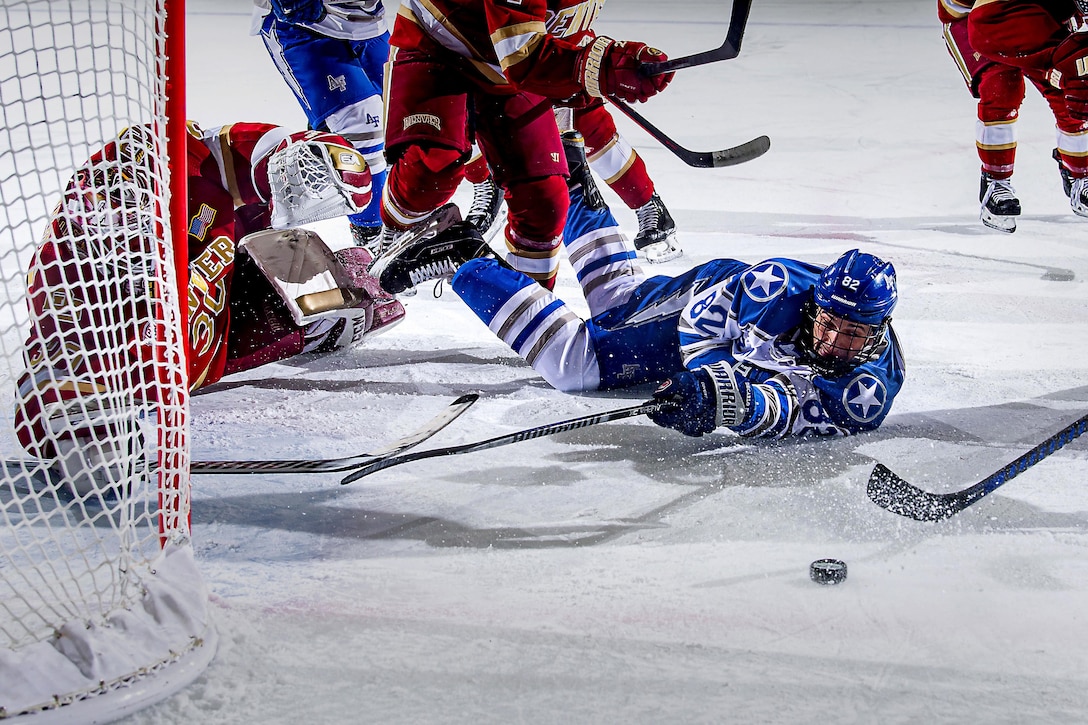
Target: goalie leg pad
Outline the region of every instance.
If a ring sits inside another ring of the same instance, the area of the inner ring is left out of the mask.
[[[340,311],[355,310],[368,306],[373,302],[373,297],[366,289],[355,286],[358,275],[348,271],[337,257],[316,233],[303,229],[265,230],[248,235],[241,240],[239,247],[246,251],[285,303],[296,325],[304,327],[314,322],[317,318],[331,313],[339,316]]]

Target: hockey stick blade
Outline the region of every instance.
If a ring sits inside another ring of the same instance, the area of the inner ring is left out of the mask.
[[[968,487],[956,492],[941,494],[924,491],[901,478],[882,464],[877,464],[869,478],[866,491],[870,499],[883,508],[899,515],[921,521],[939,521],[950,517],[962,511],[1078,437],[1088,429],[1088,415],[1085,415],[991,475]]]
[[[876,504],[893,513],[919,521],[938,521],[948,518],[977,500],[981,495],[971,498],[964,494],[971,489],[956,493],[940,494],[925,491],[909,483],[881,464],[876,464],[867,485],[867,494]]]
[[[368,463],[401,453],[425,441],[450,424],[477,401],[479,394],[468,394],[457,398],[442,412],[417,430],[390,443],[372,452],[343,458],[316,460],[308,459],[282,460],[219,461],[194,461],[191,465],[191,473],[198,474],[322,473],[347,471]]]
[[[688,165],[697,168],[718,168],[732,166],[754,160],[768,151],[770,147],[770,138],[764,135],[734,147],[716,151],[702,152],[694,151],[684,148],[624,102],[615,98],[607,99],[626,115],[637,125],[657,140],[667,149]]]
[[[640,68],[640,72],[645,75],[657,75],[678,70],[735,58],[739,55],[741,44],[746,27],[752,0],[735,0],[726,37],[721,46],[716,49],[663,61],[644,63]]]
[[[648,414],[674,404],[666,401],[650,401],[639,405],[607,412],[588,415],[560,422],[535,427],[478,442],[422,451],[414,451],[399,455],[382,458],[358,467],[351,473],[342,479],[341,484],[349,484],[375,472],[398,465],[422,459],[480,451],[509,444],[569,431],[615,420]]]

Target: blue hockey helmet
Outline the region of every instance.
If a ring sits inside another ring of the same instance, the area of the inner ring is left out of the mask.
[[[802,336],[801,344],[814,370],[826,377],[839,377],[880,354],[891,314],[897,302],[897,293],[895,271],[892,265],[870,254],[862,253],[855,249],[847,252],[822,272],[812,291],[812,299],[806,304],[807,334]]]
[[[813,291],[813,298],[816,305],[838,316],[854,322],[872,325],[880,325],[890,316],[897,302],[896,274],[893,265],[873,255],[854,249],[845,253],[822,272]]]

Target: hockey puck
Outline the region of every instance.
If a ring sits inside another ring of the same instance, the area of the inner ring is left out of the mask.
[[[810,578],[817,583],[826,585],[837,584],[845,580],[847,575],[847,566],[845,562],[835,559],[827,558],[814,561],[810,564],[809,571]]]

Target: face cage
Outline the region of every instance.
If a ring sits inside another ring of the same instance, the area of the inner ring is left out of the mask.
[[[123,177],[121,170],[105,162],[88,169],[82,169],[76,173],[68,199],[67,209],[74,222],[91,234],[104,239],[129,239],[152,236],[154,232],[155,212],[155,202],[150,190],[150,179],[131,180]]]
[[[102,162],[77,172],[66,195],[62,214],[68,222],[65,226],[69,231],[68,241],[78,256],[90,263],[102,278],[124,286],[127,294],[133,294],[130,282],[136,282],[135,288],[141,291],[150,284],[157,264],[156,203],[150,191],[150,180],[138,181],[123,178],[115,162]],[[136,280],[148,279],[147,285]]]
[[[844,319],[829,310],[820,307],[811,299],[805,306],[803,327],[799,344],[804,353],[807,362],[817,374],[827,378],[841,377],[851,372],[861,365],[878,357],[882,349],[885,333],[891,318],[887,318],[878,325],[871,325],[869,333],[860,349],[848,359],[827,355],[818,354],[815,335],[816,317],[822,311],[829,313],[835,318]]]

